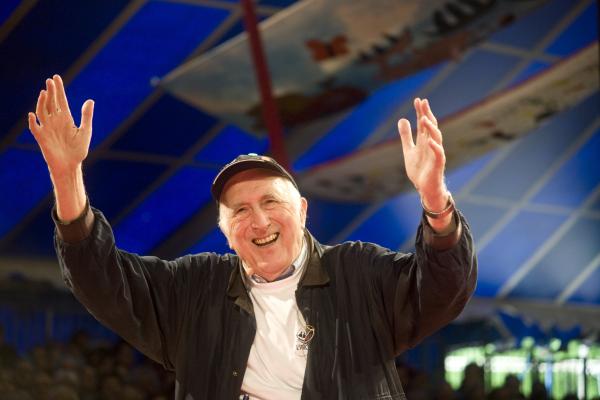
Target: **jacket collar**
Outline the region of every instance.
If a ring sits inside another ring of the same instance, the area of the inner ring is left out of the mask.
[[[242,274],[242,266],[241,259],[237,256],[231,257],[234,261],[234,265],[231,272],[227,291],[227,295],[235,300],[235,304],[253,316],[253,307],[246,288]]]
[[[309,254],[306,268],[304,274],[299,283],[300,287],[309,286],[319,286],[326,285],[330,280],[329,276],[322,263],[323,246],[317,242],[307,229],[305,229],[305,236],[307,243]]]
[[[322,286],[327,284],[330,279],[328,273],[324,268],[321,261],[324,246],[317,242],[307,229],[305,229],[305,236],[309,253],[306,268],[303,275],[300,280],[299,287]],[[240,257],[234,256],[233,258],[235,265],[231,272],[227,292],[228,296],[235,299],[235,303],[250,314],[253,314],[252,303],[248,295],[248,288],[246,288],[242,274],[242,266]]]

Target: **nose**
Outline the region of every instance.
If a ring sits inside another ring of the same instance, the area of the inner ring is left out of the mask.
[[[268,213],[264,210],[263,210],[259,208],[253,212],[252,221],[252,227],[255,229],[265,229],[269,227],[270,225],[270,219]]]

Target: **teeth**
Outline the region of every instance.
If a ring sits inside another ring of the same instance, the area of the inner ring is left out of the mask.
[[[276,240],[278,236],[278,233],[275,233],[261,239],[254,239],[253,242],[258,245],[263,245],[272,242]]]

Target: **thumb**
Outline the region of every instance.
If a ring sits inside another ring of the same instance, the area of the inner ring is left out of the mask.
[[[40,139],[40,127],[37,121],[36,120],[36,115],[29,111],[28,116],[28,123],[29,129],[37,141],[38,140]]]
[[[398,121],[398,130],[401,141],[404,148],[409,149],[414,146],[410,124],[409,120],[403,118]]]
[[[81,121],[79,129],[91,133],[92,128],[92,124],[94,105],[94,100],[89,99],[84,102],[82,107],[81,116]]]
[[[402,148],[404,158],[405,162],[408,154],[415,145],[413,141],[411,129],[409,121],[403,118],[398,121],[398,127],[399,135],[401,140]]]

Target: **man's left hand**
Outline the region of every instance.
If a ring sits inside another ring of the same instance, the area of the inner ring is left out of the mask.
[[[431,211],[438,212],[446,208],[450,195],[446,187],[444,179],[444,172],[446,159],[442,143],[442,134],[438,127],[437,121],[429,105],[428,100],[416,98],[414,102],[417,119],[417,127],[416,144],[413,138],[410,124],[407,119],[400,119],[398,123],[399,134],[402,142],[406,171],[408,176],[420,195],[424,206]],[[432,227],[438,231],[444,231],[452,221],[451,215],[446,218],[432,222]]]

